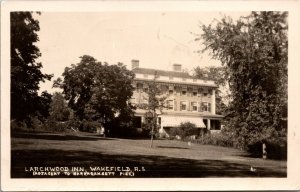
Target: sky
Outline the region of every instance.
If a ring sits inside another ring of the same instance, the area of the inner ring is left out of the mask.
[[[140,61],[140,67],[167,70],[172,70],[173,63],[182,64],[183,69],[188,70],[191,74],[194,67],[221,66],[220,62],[212,59],[208,52],[202,53],[196,53],[203,48],[200,42],[195,42],[196,34],[202,34],[199,25],[203,24],[207,25],[221,18],[225,15],[230,16],[234,19],[250,14],[247,12],[85,12],[62,12],[58,13],[52,12],[42,12],[42,15],[33,15],[40,22],[40,30],[38,34],[40,41],[36,44],[42,54],[39,60],[43,65],[42,72],[54,75],[51,82],[40,83],[40,92],[46,90],[51,93],[60,90],[52,88],[53,80],[61,76],[65,68],[80,61],[80,56],[89,55],[102,62],[113,64],[120,62],[126,65],[128,69],[131,69],[131,60],[136,59]]]

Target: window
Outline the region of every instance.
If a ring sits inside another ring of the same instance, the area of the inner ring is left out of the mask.
[[[206,97],[207,97],[208,94],[207,93],[203,93],[203,96]]]
[[[192,111],[197,111],[197,102],[191,102],[191,107]]]
[[[201,107],[202,109],[202,111],[206,112],[210,112],[211,110],[211,104],[207,102],[203,102]]]
[[[193,96],[197,96],[197,92],[193,92]]]
[[[181,103],[180,101],[180,110],[182,111],[186,111],[187,109],[187,102],[186,101],[182,101]]]
[[[173,90],[169,90],[169,95],[173,95]]]
[[[173,100],[167,100],[167,109],[169,110],[173,110],[174,108]]]
[[[144,88],[144,92],[148,92],[148,88]]]
[[[182,95],[186,95],[187,91],[183,90],[185,91],[182,91]]]

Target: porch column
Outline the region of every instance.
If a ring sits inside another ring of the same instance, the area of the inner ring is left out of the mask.
[[[141,123],[145,123],[145,118],[143,114],[141,117]]]
[[[211,119],[207,119],[207,128],[209,131],[211,127],[210,120]]]
[[[211,113],[214,114],[215,114],[215,110],[216,106],[214,105],[216,105],[215,100],[216,99],[215,96],[215,89],[212,90],[212,95],[211,100],[212,98],[211,107]]]

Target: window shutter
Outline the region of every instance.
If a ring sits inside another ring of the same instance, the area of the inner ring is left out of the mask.
[[[211,112],[211,103],[208,103],[208,111]]]
[[[177,102],[178,101],[174,100],[174,111],[178,110],[177,109]]]
[[[200,111],[203,112],[203,103],[201,103],[200,106]]]

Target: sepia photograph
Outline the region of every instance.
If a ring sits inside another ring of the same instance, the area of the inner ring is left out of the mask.
[[[1,9],[5,10],[8,39],[4,41],[7,61],[1,60],[1,72],[5,65],[7,80],[5,84],[1,73],[1,93],[5,89],[8,100],[1,99],[1,137],[8,136],[1,144],[6,142],[5,157],[1,152],[1,168],[6,167],[5,175],[10,182],[19,181],[65,181],[69,185],[73,182],[91,180],[97,182],[112,181],[134,182],[141,178],[146,183],[152,179],[173,183],[180,179],[203,180],[266,179],[289,180],[291,159],[299,156],[297,150],[291,151],[291,140],[295,141],[295,125],[290,130],[291,99],[289,88],[295,84],[290,82],[290,60],[290,41],[291,13],[290,8],[269,10],[245,9],[195,9],[188,5],[186,9],[172,8],[182,2],[163,2],[160,9],[156,3],[122,2],[115,1],[109,6],[103,2],[88,5],[104,5],[99,11],[88,7],[87,11],[79,11],[79,4],[74,5],[75,9],[55,10],[50,1],[49,9],[37,6],[32,9],[13,9],[3,3]],[[255,189],[255,186],[248,185],[245,189]],[[204,189],[193,185],[192,189]],[[5,39],[1,30],[1,40]],[[294,156],[288,155],[295,152]]]

